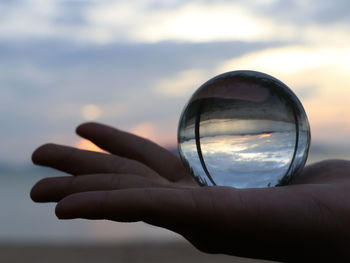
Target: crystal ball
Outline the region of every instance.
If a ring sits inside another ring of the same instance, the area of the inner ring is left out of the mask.
[[[217,76],[204,83],[192,96],[181,114],[178,129],[178,147],[181,159],[187,169],[201,186],[229,186],[237,188],[256,188],[286,185],[301,172],[306,162],[310,143],[310,129],[307,117],[302,104],[296,96],[284,83],[269,75],[260,72],[243,70],[228,72]]]

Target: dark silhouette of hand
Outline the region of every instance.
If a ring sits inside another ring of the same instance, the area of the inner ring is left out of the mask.
[[[303,172],[291,185],[280,187],[253,189],[236,189],[228,187],[199,187],[186,172],[179,159],[165,149],[143,138],[96,123],[86,123],[77,128],[78,134],[94,143],[111,154],[92,152],[59,145],[47,144],[37,149],[32,157],[35,164],[51,167],[73,175],[43,179],[34,186],[31,192],[32,199],[37,202],[57,202],[56,215],[61,219],[85,218],[90,219],[105,219],[123,222],[143,221],[153,225],[169,229],[180,234],[200,250],[211,253],[222,253],[239,256],[293,262],[349,262],[350,212],[350,162],[339,160],[325,161],[306,167]]]

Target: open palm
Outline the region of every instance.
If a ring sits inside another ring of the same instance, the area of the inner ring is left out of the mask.
[[[211,253],[222,253],[240,256],[292,262],[345,262],[349,260],[350,223],[350,162],[338,160],[325,161],[305,168],[303,172],[291,185],[280,187],[252,189],[237,189],[229,187],[199,187],[187,173],[178,157],[152,142],[128,133],[98,123],[87,123],[78,127],[77,132],[80,136],[90,140],[111,154],[92,152],[59,145],[47,144],[37,149],[33,155],[34,163],[54,168],[73,175],[43,179],[34,186],[31,193],[32,199],[37,202],[57,202],[56,213],[60,219],[84,218],[89,219],[105,219],[123,222],[143,221],[150,224],[169,229],[180,234],[200,250]]]

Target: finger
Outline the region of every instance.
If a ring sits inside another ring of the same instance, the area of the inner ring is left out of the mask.
[[[165,179],[161,177],[154,171],[145,165],[137,161],[108,154],[82,150],[70,147],[52,144],[47,144],[38,148],[33,154],[32,158],[34,163],[40,165],[51,167],[70,174],[76,175],[102,173],[113,173],[136,174],[149,178],[157,179],[161,181],[165,181]]]
[[[81,125],[77,129],[77,133],[81,136],[93,142],[101,148],[111,153],[141,162],[148,166],[169,180],[176,181],[180,179],[186,175],[186,173],[180,159],[164,148],[148,140],[123,131],[118,130],[108,126],[96,123],[86,123]]]
[[[212,187],[169,189],[161,187],[159,188],[149,188],[127,189],[111,191],[99,191],[73,194],[61,200],[56,209],[57,216],[62,219],[80,218],[95,219],[110,219],[123,222],[144,221],[157,225],[158,222],[170,223],[166,225],[185,223],[189,224],[194,223],[198,224],[207,222],[210,224],[218,223],[219,225],[232,224],[236,220],[240,220],[244,217],[251,216],[251,212],[257,212],[253,209],[265,197],[254,192],[255,198],[250,197],[249,204],[244,200],[249,198],[249,191],[236,189],[227,187]]]
[[[129,174],[89,174],[89,175],[74,177],[76,176],[68,176],[45,178],[36,183],[33,187],[30,194],[33,201],[38,202],[56,202],[69,195],[74,193],[104,190],[111,190],[133,188],[160,187],[166,186],[166,184],[157,182],[137,175]]]
[[[193,189],[140,188],[111,191],[101,191],[80,193],[71,195],[60,201],[56,207],[56,215],[62,219],[82,218],[93,219],[106,219],[124,222],[142,221],[174,231],[184,236],[192,242],[195,246],[208,252],[223,253],[259,258],[284,259],[299,249],[318,251],[320,246],[333,246],[340,240],[346,240],[349,231],[348,222],[350,218],[347,209],[350,205],[346,198],[346,194],[339,195],[344,189],[319,184],[319,185],[277,187],[273,188],[240,190],[226,187],[205,187]]]
[[[165,188],[132,189],[113,191],[90,192],[75,194],[69,196],[60,201],[56,207],[56,215],[61,219],[85,218],[88,219],[105,219],[123,222],[129,222],[142,221],[157,226],[169,229],[182,235],[195,245],[198,248],[208,252],[223,253],[228,253],[231,251],[225,249],[229,247],[236,252],[238,251],[240,236],[246,231],[250,242],[249,247],[255,239],[251,237],[250,232],[254,232],[255,222],[257,218],[247,212],[245,208],[240,205],[239,198],[233,198],[224,191],[216,191],[218,187],[204,188],[196,189],[163,189]],[[227,206],[227,199],[229,200],[230,206]],[[247,217],[242,219],[244,213]]]
[[[61,200],[56,209],[57,216],[62,219],[67,219],[81,217],[91,219],[110,219],[118,221],[127,222],[139,221],[141,220],[145,221],[154,219],[159,216],[166,216],[173,219],[186,220],[190,220],[190,217],[184,218],[180,215],[193,213],[195,214],[198,207],[191,201],[193,197],[188,189],[154,188],[138,188],[136,189],[127,189],[111,191],[100,191],[80,193],[71,195]]]
[[[100,191],[80,193],[68,196],[59,202],[56,208],[56,215],[62,219],[82,218],[93,219],[107,219],[124,222],[144,221],[154,225],[164,227],[182,234],[186,231],[195,231],[194,228],[209,229],[220,231],[230,231],[234,233],[262,239],[274,239],[278,240],[286,235],[297,240],[303,235],[307,233],[314,236],[323,235],[332,239],[332,233],[339,233],[339,226],[346,226],[349,218],[339,216],[344,214],[350,202],[339,202],[339,189],[333,186],[319,185],[307,186],[294,186],[258,189],[236,189],[225,187],[209,187],[180,189],[158,188],[143,188],[108,191]]]

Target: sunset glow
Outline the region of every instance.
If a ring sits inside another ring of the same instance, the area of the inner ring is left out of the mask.
[[[90,141],[85,139],[81,139],[73,146],[79,149],[90,151],[105,153],[107,153],[106,152],[94,144]]]
[[[97,105],[93,104],[89,104],[87,105],[86,105],[82,108],[81,113],[82,116],[85,120],[90,121],[95,120],[99,118],[101,114],[101,110]]]
[[[182,109],[199,86],[216,75],[229,71],[240,70],[257,70],[275,77],[289,86],[301,101],[308,116],[312,133],[313,144],[328,144],[341,147],[350,145],[350,119],[345,116],[350,110],[350,28],[347,14],[350,6],[339,0],[331,1],[319,0],[316,5],[304,0],[287,1],[267,0],[237,1],[181,1],[177,0],[165,1],[142,0],[132,1],[76,1],[37,0],[33,1],[2,1],[0,5],[3,14],[0,29],[0,80],[1,84],[0,95],[3,123],[9,124],[0,138],[1,145],[5,150],[0,157],[4,161],[27,160],[32,149],[45,140],[71,145],[77,139],[72,131],[81,121],[97,121],[140,135],[161,145],[175,147],[178,122]],[[77,147],[97,151],[101,150],[90,142],[78,141]]]
[[[240,80],[236,86],[225,80],[198,94],[196,90],[213,77],[230,71],[247,70],[263,72],[285,83],[300,100],[308,118],[312,138],[307,164],[333,159],[350,159],[350,1],[340,0],[252,0],[248,1],[210,0],[187,1],[183,0],[75,0],[0,0],[0,115],[2,126],[0,137],[0,173],[2,177],[0,205],[2,209],[0,235],[4,254],[12,263],[18,249],[26,248],[26,256],[39,250],[41,261],[49,262],[51,246],[61,263],[68,262],[73,250],[75,261],[88,263],[85,253],[74,253],[75,247],[91,247],[95,258],[107,259],[114,246],[115,252],[109,259],[117,261],[116,256],[122,258],[145,262],[143,243],[154,255],[154,262],[162,260],[163,245],[185,241],[182,236],[162,228],[150,226],[143,222],[126,224],[104,220],[56,220],[53,204],[37,206],[28,195],[37,201],[56,201],[77,191],[76,201],[80,202],[86,191],[111,190],[109,179],[126,187],[138,184],[137,176],[147,173],[147,166],[163,175],[166,167],[172,174],[174,166],[161,161],[166,153],[157,146],[168,150],[191,166],[192,175],[197,169],[209,183],[208,173],[218,184],[240,188],[273,186],[279,183],[270,179],[273,174],[292,174],[304,160],[302,153],[308,145],[307,125],[302,121],[294,122],[302,111],[294,108],[294,99],[272,87],[267,87],[269,80],[258,81],[264,88],[251,83],[248,89]],[[115,209],[117,220],[128,208],[125,192],[132,200],[134,190],[121,190]],[[34,150],[47,143],[56,145],[58,152],[47,155],[52,147],[42,149],[34,155],[34,163],[49,166],[56,169],[42,169],[32,164],[31,156]],[[79,160],[64,160],[65,146],[73,147],[84,154]],[[48,176],[66,177],[37,184],[38,195],[28,193],[37,181]],[[138,159],[118,162],[123,166],[115,169],[107,162],[116,160],[117,156]],[[100,173],[111,169],[115,172],[113,177],[95,177],[92,173]],[[342,209],[345,198],[336,199],[330,191],[329,197]],[[92,174],[76,180],[68,174]],[[138,158],[143,154],[149,154],[160,158]],[[277,192],[277,201],[282,213],[284,208]],[[181,122],[186,105],[192,106]],[[83,162],[83,167],[70,167],[72,163]],[[229,185],[232,176],[239,183]],[[64,244],[64,249],[56,250],[57,244]],[[75,183],[64,188],[66,180]],[[125,178],[117,173],[134,174]],[[86,159],[87,155],[92,155],[93,163]],[[105,151],[91,141],[98,141]],[[118,130],[104,128],[96,122]],[[29,258],[23,258],[22,262],[31,263]],[[46,197],[43,191],[46,186],[49,191]],[[322,218],[315,218],[317,224],[322,222]],[[55,188],[50,182],[60,184]],[[134,246],[140,253],[133,253]],[[153,245],[161,244],[160,250]]]
[[[164,147],[168,147],[171,148],[176,147],[176,139],[175,135],[176,127],[171,130],[175,131],[171,133],[162,131],[162,129],[161,128],[165,129],[163,128],[165,127],[159,127],[155,124],[150,122],[145,122],[138,124],[130,128],[129,131],[130,132],[141,137],[148,139]],[[172,127],[168,128],[168,129],[172,129],[170,128]]]
[[[272,133],[265,133],[267,134],[263,134],[258,137],[260,138],[265,138],[273,136],[272,135]]]

